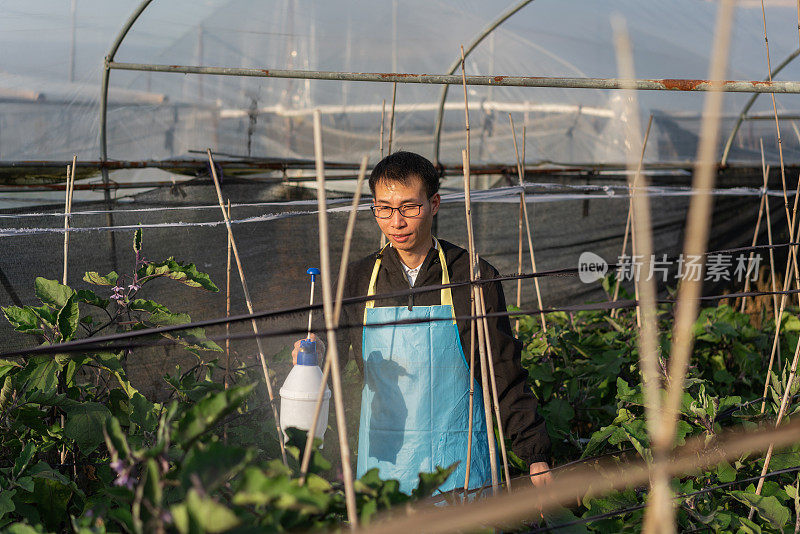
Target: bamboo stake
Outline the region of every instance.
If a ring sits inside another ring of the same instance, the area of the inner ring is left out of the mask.
[[[487,436],[490,460],[492,485],[493,494],[497,495],[498,487],[498,480],[496,468],[496,454],[492,421],[491,402],[488,386],[488,376],[486,368],[486,359],[483,329],[476,325],[477,333],[479,358],[481,369],[482,391],[487,431]],[[471,309],[474,317],[477,313],[479,300],[478,289],[474,284],[476,275],[477,257],[475,250],[474,235],[471,212],[471,200],[469,182],[470,173],[468,155],[466,150],[462,150],[462,162],[464,171],[465,205],[467,224],[469,254],[470,258],[470,279],[473,284],[471,288]],[[471,349],[470,362],[470,400],[469,409],[472,413],[474,393],[474,351]],[[468,422],[468,450],[467,477],[468,477],[471,465],[471,440],[474,415]],[[471,323],[476,324],[474,319]]]
[[[470,373],[468,419],[467,451],[466,460],[466,471],[464,487],[465,494],[469,487],[471,464],[472,440],[474,415],[473,411],[474,391],[475,378],[474,373],[475,341],[475,322],[473,319],[470,323],[470,348],[469,369]],[[465,210],[468,239],[468,248],[470,260],[469,265],[469,274],[471,283],[475,281],[474,265],[472,258],[475,249],[471,213],[471,204],[470,171],[467,151],[465,149],[462,153],[463,178],[465,198]],[[474,292],[470,290],[470,315],[477,316],[474,296]]]
[[[473,261],[473,256],[475,249],[474,237],[471,214],[470,136],[468,96],[465,80],[465,73],[464,50],[461,46],[461,64],[462,84],[464,96],[465,124],[465,138],[466,148],[462,156],[462,165],[464,180],[465,204],[465,210],[468,240],[468,248],[470,255],[469,273],[471,283],[475,280]],[[468,416],[468,424],[466,469],[464,487],[465,495],[469,488],[472,454],[472,434],[474,423],[474,409],[473,405],[474,395],[474,367],[476,324],[474,320],[470,322],[470,351],[469,368],[470,372]],[[470,314],[476,316],[476,303],[474,297],[474,293],[470,291]]]
[[[632,188],[629,184],[629,202],[628,211],[621,255],[620,257],[624,257],[627,250],[627,243],[631,226],[632,228],[633,198],[635,188],[638,187],[638,178],[641,174],[643,166],[643,161],[653,120],[653,116],[651,112],[648,122],[641,151],[638,165],[636,169],[636,176]],[[620,285],[620,281],[618,278],[616,281],[612,302],[616,302],[618,299]],[[617,316],[619,308],[616,308],[611,311],[612,318]],[[637,312],[638,314],[638,305]]]
[[[533,274],[537,273],[534,254],[530,224],[527,209],[523,177],[523,171],[517,146],[516,133],[512,116],[509,112],[509,118],[516,157],[519,180],[519,184],[521,188],[521,195],[530,257]],[[539,309],[543,309],[540,287],[538,277],[534,277],[534,283],[537,297],[537,301]],[[544,313],[540,313],[539,315],[542,326],[542,332],[546,340],[546,323]]]
[[[77,155],[73,156],[72,164],[67,166],[67,170],[65,190],[64,240],[63,253],[63,269],[62,284],[67,285],[68,256],[69,231],[69,219],[71,211],[72,195],[74,184],[75,169]],[[67,453],[66,446],[62,446],[60,453],[60,460],[62,464],[66,461]],[[60,416],[61,427],[65,426],[65,418],[63,412]],[[77,469],[73,466],[73,472]]]
[[[392,149],[394,133],[395,114],[397,82],[393,82],[392,99],[392,103],[391,108],[389,129],[388,140],[387,155],[392,155]]]
[[[789,220],[789,215],[788,198],[786,195],[786,182],[782,146],[782,142],[776,103],[775,92],[770,92],[773,109],[778,143],[781,174],[784,196],[784,204],[786,213],[787,221]],[[762,16],[766,53],[768,77],[769,83],[772,84],[772,72],[769,47],[767,34],[765,10],[763,0],[761,0]]]
[[[384,128],[385,106],[386,102],[383,98],[382,105],[381,117],[380,134],[380,151],[381,161],[384,157]],[[380,241],[380,249],[384,248],[386,244],[386,237],[381,230]]]
[[[517,275],[522,275],[522,260],[523,254],[522,239],[524,208],[522,195],[520,193],[520,199],[518,225],[518,238]],[[516,301],[516,306],[519,310],[521,308],[522,286],[522,280],[521,278],[517,280]],[[526,126],[523,124],[522,149],[522,162],[523,168],[525,168],[526,158]],[[519,327],[520,321],[518,318],[515,323],[515,330],[519,336]]]
[[[368,156],[363,156],[360,168],[350,214],[345,233],[342,256],[340,260],[340,264],[334,308],[334,325],[338,327],[340,317],[344,287],[352,238],[360,199],[361,190],[365,176],[368,162]],[[331,367],[330,359],[326,358],[323,370],[323,374],[315,405],[315,410],[308,434],[301,465],[299,482],[301,486],[304,484],[309,465],[315,430],[321,411],[322,403]]]
[[[764,211],[765,201],[767,194],[767,181],[768,173],[764,172],[764,161],[763,140],[760,141],[762,164],[762,172],[764,183],[763,183],[757,220],[751,245],[751,247],[755,247],[757,240]],[[744,293],[748,293],[750,286],[750,276],[749,269],[752,263],[754,257],[755,251],[751,250],[748,259],[748,269],[745,278]],[[747,297],[743,295],[740,309],[740,313],[744,313]]]
[[[384,156],[384,130],[385,108],[386,101],[384,98],[382,101],[381,115],[380,130],[380,139],[379,144],[380,156],[382,160]]]
[[[631,250],[632,254],[631,256],[633,273],[633,277],[640,276],[640,269],[637,269],[635,261],[640,256],[638,252],[637,243],[637,236],[635,219],[635,215],[632,211],[631,218]],[[641,307],[639,302],[640,298],[638,284],[634,284],[634,297],[636,301],[635,312],[637,327],[640,330],[642,325],[641,312]]]
[[[522,275],[522,258],[523,256],[522,237],[524,210],[522,196],[520,195],[518,226],[518,244],[517,267],[517,275]],[[521,278],[517,280],[516,299],[516,307],[521,310],[522,284],[522,280]],[[515,323],[515,330],[519,336],[520,321],[518,318]]]
[[[484,296],[483,286],[478,286],[479,302],[479,313],[482,317],[482,327],[484,331],[484,338],[486,346],[488,364],[492,389],[492,398],[494,406],[494,413],[497,424],[505,477],[507,490],[511,492],[511,480],[508,463],[502,420],[500,415],[498,394],[493,359],[493,354],[491,346],[488,323],[486,316],[486,308]],[[480,261],[476,254],[477,261]],[[477,276],[480,278],[480,271]]]
[[[719,90],[727,70],[729,48],[734,10],[734,0],[723,0],[718,9],[709,79],[716,89],[708,93],[705,102],[693,182],[693,195],[690,202],[684,246],[684,257],[703,257],[706,250],[712,211],[712,196],[708,193],[713,187],[715,179],[715,155],[719,134],[723,95]],[[694,341],[692,333],[697,313],[703,281],[689,278],[681,281],[678,291],[669,367],[669,380],[667,386],[667,395],[661,423],[653,441],[654,456],[657,469],[653,471],[654,485],[668,486],[668,454],[673,445],[686,374]],[[661,531],[675,532],[674,514],[669,514],[669,523],[660,525]]]
[[[63,251],[63,269],[62,284],[67,285],[68,258],[69,236],[69,220],[71,212],[72,200],[74,188],[75,172],[77,155],[73,155],[72,164],[67,166],[67,174],[65,192],[64,240]]]
[[[642,267],[646,274],[634,276],[637,304],[639,363],[643,383],[647,429],[651,442],[655,437],[662,414],[661,409],[659,363],[658,316],[656,303],[657,295],[656,283],[652,275],[653,248],[650,203],[646,193],[647,181],[641,174],[643,157],[652,122],[651,114],[644,139],[639,150],[640,129],[639,105],[637,95],[629,86],[623,89],[623,100],[626,104],[626,135],[629,189],[631,196],[629,204],[632,244],[635,249],[634,256],[641,254],[643,261]],[[643,530],[647,533],[674,530],[674,517],[667,478],[654,476],[651,482],[651,492],[646,510]],[[615,17],[612,22],[619,74],[624,79],[634,79],[634,61],[628,32],[624,19]],[[656,473],[661,467],[655,464]],[[637,148],[639,151],[637,163],[636,158]]]
[[[771,280],[771,286],[773,293],[772,297],[773,305],[773,319],[777,319],[777,313],[778,309],[776,283],[774,252],[772,247],[773,243],[771,224],[771,216],[768,196],[765,196],[766,222],[767,223],[769,251]],[[780,355],[781,351],[780,346],[780,339],[778,339],[777,353],[778,359],[778,368],[782,367]],[[768,177],[769,171],[769,166],[764,171]]]
[[[780,161],[782,186],[787,223],[790,221],[788,202],[782,147],[782,142],[774,92],[771,92],[771,98],[775,121]],[[763,0],[761,1],[763,26],[768,70],[768,80],[772,84],[772,72],[767,32],[764,4]],[[796,247],[790,247],[791,253],[794,257],[794,272],[797,283],[797,287],[800,288],[800,273],[798,269],[796,258]],[[793,241],[793,236],[794,224],[792,223],[789,232],[790,241]],[[800,294],[798,294],[798,302],[800,305]],[[791,275],[787,271],[787,277]],[[751,507],[751,517],[753,509]],[[800,25],[798,29],[800,32]]]
[[[794,354],[786,387],[782,397],[775,425],[777,427],[781,423],[789,404],[789,394],[791,390],[791,386],[795,380],[800,352],[800,340],[798,340]],[[766,454],[759,481],[756,488],[756,494],[759,496],[763,487],[764,476],[768,470],[774,448],[772,443],[768,449]],[[770,367],[767,372],[767,378],[765,381],[765,397],[768,390],[770,372],[776,345],[779,333],[780,319],[785,305],[785,298],[782,298],[779,320],[776,324],[776,334],[773,343],[773,351],[770,358]],[[790,241],[793,241],[792,236],[792,232],[795,228],[795,221],[797,213],[797,206],[798,194],[796,192],[790,232]],[[791,274],[787,268],[784,284],[784,289],[788,286]],[[791,263],[793,256],[795,269],[797,269],[797,264],[795,254],[790,254],[789,262]],[[765,408],[766,398],[762,400],[762,414]],[[754,512],[752,507],[747,517],[751,518]],[[800,178],[796,189],[800,192]],[[800,288],[800,277],[795,276]],[[789,249],[794,252],[796,248],[793,246]]]
[[[498,476],[496,466],[497,461],[496,454],[494,432],[492,421],[492,410],[490,392],[488,364],[487,365],[486,341],[484,329],[479,326],[477,330],[479,359],[480,363],[482,392],[488,444],[491,469],[492,492],[495,497],[498,493]],[[479,309],[480,298],[479,289],[476,285],[472,287],[476,310]],[[478,256],[473,251],[475,260],[474,267],[476,271],[476,277],[479,277],[480,269]]]
[[[218,200],[225,222],[227,231],[240,279],[247,307],[250,314],[254,313],[253,307],[236,243],[232,231],[230,220],[226,211],[211,149],[209,148],[207,152]],[[284,443],[284,437],[281,427],[266,359],[261,337],[259,335],[257,321],[252,318],[251,323],[258,347],[260,362],[266,385],[271,408],[275,422],[278,440],[284,465],[288,465]]]
[[[230,296],[231,282],[231,244],[230,235],[226,233],[227,251],[226,274],[226,318],[230,317],[230,308],[231,300]],[[229,389],[230,373],[230,322],[225,322],[225,343],[226,365],[224,376],[224,389]],[[228,440],[228,426],[226,422],[224,429],[223,438],[226,445]],[[231,210],[230,199],[227,200],[227,218],[231,219]]]
[[[404,508],[401,515],[387,515],[376,520],[365,530],[365,534],[407,534],[411,532],[425,532],[429,534],[460,532],[519,522],[538,516],[540,510],[576,501],[576,494],[585,499],[600,497],[612,491],[646,484],[651,471],[645,461],[636,461],[621,467],[610,461],[603,470],[593,465],[561,475],[552,483],[544,487],[528,487],[516,489],[513,493],[479,500],[461,507],[444,506]],[[728,433],[715,440],[715,446],[705,447],[703,435],[691,439],[672,456],[666,467],[668,476],[688,474],[765,449],[769,442],[775,442],[778,447],[790,446],[800,440],[800,421],[792,421],[780,428],[770,428],[753,432],[741,431]]]
[[[226,318],[230,317],[231,299],[231,240],[230,235],[227,235],[227,252],[226,275]],[[227,390],[229,386],[230,368],[230,323],[226,321],[225,326],[226,338],[225,342],[226,362],[226,369],[224,381],[224,386]],[[229,220],[231,217],[231,210],[230,199],[227,200],[227,216]]]
[[[358,527],[358,520],[353,482],[353,478],[343,401],[343,396],[333,313],[333,300],[330,281],[330,266],[327,209],[320,116],[319,110],[314,110],[314,138],[317,180],[318,214],[321,280],[323,292],[323,302],[325,323],[327,331],[328,353],[326,360],[331,362],[334,401],[345,491],[346,507],[351,530],[355,531]]]
[[[797,276],[796,246],[790,246],[785,269],[785,276],[783,286],[783,291],[787,291],[791,281],[791,270],[793,264],[795,270],[797,286],[800,290],[800,277]],[[773,361],[778,346],[783,314],[785,309],[787,295],[783,294],[781,297],[780,307],[775,321],[776,327],[775,335],[773,340],[770,357],[770,361]],[[791,219],[788,223],[789,229],[789,241],[793,242],[794,231],[796,226],[797,211],[800,194],[800,179],[798,179],[793,206]],[[768,390],[770,377],[769,378],[769,370],[765,379],[765,384],[763,398]],[[800,134],[794,122],[791,122],[799,141],[800,139]],[[766,398],[762,399],[761,413],[765,411]]]

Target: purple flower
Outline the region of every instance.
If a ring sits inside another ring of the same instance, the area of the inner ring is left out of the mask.
[[[135,479],[129,475],[132,467],[125,467],[125,463],[120,460],[117,460],[110,463],[109,465],[113,471],[117,474],[117,477],[113,483],[116,486],[125,487],[130,490],[133,490],[135,485]]]
[[[113,471],[119,475],[125,470],[124,462],[120,460],[115,460],[117,461],[112,461],[109,465],[109,466]]]
[[[141,286],[136,283],[132,283],[134,284],[128,285],[128,289],[131,291],[137,291],[142,288],[141,287]]]
[[[114,286],[112,289],[113,293],[110,297],[110,299],[117,301],[123,300],[125,297],[124,292],[124,288],[120,286]]]

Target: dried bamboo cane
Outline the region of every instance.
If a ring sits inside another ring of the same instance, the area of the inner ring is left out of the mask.
[[[788,378],[786,387],[782,397],[781,402],[775,424],[776,429],[780,425],[786,412],[789,402],[789,394],[796,375],[798,360],[798,356],[800,356],[800,340],[795,351],[790,373]],[[774,449],[774,444],[770,444],[766,454],[759,480],[755,491],[756,495],[760,495],[765,477],[769,467]],[[752,507],[747,517],[751,519],[754,512]]]
[[[74,184],[75,169],[77,155],[73,156],[72,164],[67,166],[67,170],[65,190],[64,238],[63,255],[63,269],[62,284],[67,285],[68,256],[69,230],[69,218],[71,213],[72,195]],[[67,454],[66,446],[62,446],[60,453],[60,460],[62,464],[65,462]],[[62,428],[65,426],[65,418],[63,412],[60,416],[60,420]],[[75,471],[75,465],[72,470]]]
[[[775,424],[776,428],[782,421],[789,404],[789,394],[797,372],[798,360],[800,357],[800,339],[798,342],[794,354],[786,387],[782,397]],[[781,298],[781,307],[776,325],[776,333],[773,343],[772,353],[770,359],[770,366],[767,371],[767,375],[762,403],[761,413],[764,412],[772,363],[779,334],[779,329],[782,315],[785,303],[785,298]],[[767,451],[761,473],[759,481],[756,488],[756,494],[759,496],[763,487],[764,476],[768,470],[774,448],[772,443]],[[790,230],[794,230],[796,221],[798,193],[796,193]],[[788,285],[791,275],[787,268],[784,283],[784,292]],[[754,511],[752,507],[747,517],[752,518]],[[798,192],[800,192],[800,180],[798,180]],[[797,248],[793,246],[789,248],[793,251]],[[790,241],[792,241],[792,232],[790,231]],[[796,279],[800,286],[800,277]],[[790,254],[789,262],[791,263],[792,255]],[[794,264],[797,269],[796,257]]]
[[[384,157],[384,128],[385,106],[386,102],[384,98],[382,104],[381,118],[380,131],[380,153],[381,161]],[[384,248],[386,244],[386,237],[381,230],[380,237],[380,249]]]
[[[646,484],[651,471],[645,461],[636,461],[621,467],[613,463],[600,470],[593,465],[560,476],[552,483],[544,487],[528,487],[516,489],[513,493],[480,500],[461,507],[444,506],[405,508],[401,515],[389,515],[379,518],[364,530],[365,534],[407,534],[411,532],[424,532],[434,534],[468,531],[498,525],[506,525],[530,519],[539,514],[539,510],[574,502],[577,494],[584,499],[600,497],[614,491]],[[668,477],[688,474],[765,449],[771,441],[779,447],[795,444],[800,438],[800,421],[792,421],[778,428],[769,428],[753,432],[744,431],[732,432],[720,437],[714,446],[705,447],[703,435],[691,439],[672,456],[666,467]]]
[[[230,317],[231,299],[231,239],[229,234],[226,235],[227,241],[226,285],[226,318]],[[226,364],[226,370],[224,378],[224,387],[228,390],[230,375],[230,323],[226,321],[225,326],[226,337],[225,342]],[[229,220],[231,216],[231,212],[230,199],[228,199],[227,206],[227,214]]]
[[[361,190],[365,176],[368,162],[368,156],[363,156],[360,168],[344,239],[343,250],[340,264],[334,308],[334,325],[338,327],[340,317],[344,287],[353,232],[359,205]],[[322,403],[331,367],[330,359],[327,358],[323,367],[323,374],[315,405],[314,413],[308,434],[301,465],[299,482],[301,486],[304,484],[310,461],[315,431],[321,411]]]
[[[462,155],[462,166],[464,181],[465,209],[468,243],[468,248],[470,255],[469,273],[471,282],[474,282],[474,268],[472,258],[475,248],[471,214],[471,186],[470,163],[470,132],[468,98],[465,77],[464,50],[461,46],[461,62],[462,84],[464,95],[465,123],[465,138],[466,148]],[[474,364],[476,333],[476,323],[473,319],[470,323],[470,348],[469,369],[470,373],[469,386],[468,425],[466,467],[464,489],[465,495],[469,488],[472,454],[472,434],[474,423],[474,409],[473,405],[474,395]],[[473,291],[470,291],[470,312],[472,316],[476,316],[476,304]]]
[[[230,296],[231,282],[231,242],[230,235],[226,233],[227,251],[226,274],[226,318],[230,317],[230,308],[231,300]],[[229,389],[230,373],[230,322],[225,322],[225,346],[226,364],[224,376],[224,389]],[[224,427],[223,438],[226,445],[228,438],[228,426],[226,422]],[[227,218],[231,219],[231,206],[230,199],[227,200]]]
[[[469,488],[470,473],[471,467],[472,435],[474,417],[473,408],[475,378],[474,373],[475,339],[475,320],[470,322],[470,346],[469,369],[470,373],[469,386],[468,429],[467,442],[466,471],[464,487],[465,493]],[[465,205],[466,223],[468,238],[468,247],[470,259],[469,268],[470,281],[474,283],[474,265],[471,259],[475,249],[471,215],[470,172],[467,153],[463,150],[462,155],[463,178],[465,198]],[[470,315],[477,316],[474,296],[474,292],[470,291]]]
[[[520,194],[520,199],[518,225],[518,237],[517,276],[522,274],[523,243],[522,236],[523,226],[524,208],[522,194]],[[523,169],[525,168],[526,160],[526,126],[523,124],[522,147],[522,161]],[[519,310],[521,308],[522,286],[522,280],[520,277],[517,281],[516,300],[516,306]],[[518,318],[515,323],[515,330],[519,336],[519,326],[520,322]]]
[[[656,301],[657,291],[652,269],[653,249],[650,203],[646,194],[647,180],[641,175],[644,152],[652,122],[651,114],[637,161],[636,157],[640,136],[640,123],[638,97],[630,87],[623,87],[627,115],[626,134],[628,178],[629,182],[632,238],[637,239],[635,252],[643,257],[643,266],[646,276],[640,274],[634,278],[637,295],[637,318],[641,317],[638,339],[640,370],[643,384],[648,434],[652,442],[655,436],[661,415],[659,361],[658,321]],[[668,480],[663,477],[654,476],[651,485],[651,493],[645,515],[644,532],[657,532],[662,528],[666,530],[675,529]],[[631,79],[635,78],[633,55],[628,32],[623,18],[613,19],[615,45],[620,78]]]
[[[771,226],[771,217],[768,194],[765,198],[766,223],[767,225],[769,250],[770,266],[771,281],[773,308],[773,319],[777,318],[778,307],[776,283],[774,252],[772,247],[773,241]],[[781,351],[780,346],[780,339],[778,338],[777,354],[778,358],[777,365],[779,369],[782,365],[780,355]],[[764,170],[764,172],[768,177],[769,173],[769,168],[768,166]],[[771,369],[772,365],[770,364],[769,368]]]
[[[777,110],[776,103],[775,92],[770,93],[773,109],[778,143],[781,174],[784,196],[784,203],[787,220],[789,220],[789,213],[788,198],[786,194],[787,189],[783,156],[781,135]],[[761,0],[762,16],[766,52],[768,79],[771,85],[772,81],[772,72],[768,39],[767,34],[765,10],[763,0]]]
[[[483,330],[476,325],[477,333],[479,358],[481,370],[483,401],[486,421],[488,445],[489,451],[493,494],[497,494],[498,488],[498,480],[496,468],[496,454],[492,421],[491,403],[488,387],[488,376],[486,368],[486,359]],[[465,206],[467,223],[468,243],[470,262],[470,280],[474,283],[475,279],[477,262],[476,257],[471,211],[471,200],[469,184],[469,162],[466,150],[462,150],[462,162],[464,171],[465,195]],[[474,393],[474,352],[471,350],[470,365],[470,400],[469,409],[472,413]],[[468,426],[468,443],[467,484],[471,465],[471,450],[473,422],[474,416],[469,419]],[[473,316],[477,315],[479,298],[476,287],[473,283],[471,294],[471,312]],[[475,319],[471,322],[475,325]]]
[[[768,173],[764,172],[764,161],[763,140],[760,140],[762,167],[762,173],[764,182],[762,188],[762,192],[760,196],[760,203],[757,217],[757,221],[754,232],[751,247],[755,247],[757,241],[761,223],[763,216],[767,191],[767,181]],[[750,286],[750,275],[749,270],[753,260],[755,252],[752,249],[748,258],[748,268],[745,277],[744,293],[748,293]],[[740,309],[740,313],[744,313],[747,297],[743,295]]]
[[[650,114],[643,142],[638,165],[636,171],[636,178],[632,186],[629,186],[629,194],[630,196],[625,231],[621,255],[621,258],[625,256],[627,249],[627,243],[630,230],[632,226],[633,198],[635,188],[638,187],[638,176],[640,176],[643,165],[643,161],[648,141],[654,115]],[[616,302],[618,298],[620,285],[620,281],[618,278],[616,281],[612,302]],[[611,317],[614,318],[618,314],[619,308],[616,308],[611,311]]]
[[[708,194],[714,185],[716,170],[716,150],[719,134],[723,95],[718,89],[727,71],[728,55],[735,4],[733,0],[722,0],[718,8],[709,78],[716,88],[706,95],[693,181],[694,194],[691,199],[687,219],[686,236],[684,244],[684,257],[703,257],[707,249],[707,243],[712,213],[712,196]],[[653,450],[657,468],[653,473],[654,485],[668,487],[668,455],[673,445],[685,379],[694,341],[692,333],[697,314],[702,285],[702,280],[699,275],[697,280],[691,278],[683,279],[679,287],[673,329],[666,400],[662,417],[653,441]],[[674,514],[669,514],[669,523],[657,525],[661,532],[675,532]]]
[[[511,479],[509,469],[505,442],[505,438],[499,406],[498,391],[494,369],[493,356],[490,339],[488,323],[486,316],[486,308],[483,287],[478,285],[479,303],[479,311],[478,315],[482,316],[481,322],[484,333],[489,371],[492,390],[492,398],[494,406],[494,413],[497,424],[505,477],[507,490],[511,492]],[[477,277],[480,278],[480,272]]]
[[[787,298],[785,293],[781,295],[781,300],[776,319],[776,329],[771,350],[770,361],[773,361],[778,345],[782,320]],[[796,263],[794,253],[796,246],[791,246],[789,256],[787,259],[783,288],[783,292],[787,291],[792,278],[790,270],[793,263]],[[795,196],[795,203],[790,224],[791,229],[795,227],[797,211],[797,197],[800,192],[800,180],[798,180],[798,190]],[[764,397],[768,389],[769,381],[769,371],[765,380]],[[762,414],[765,407],[766,399],[762,399]],[[790,230],[790,242],[793,241]]]
[[[478,326],[477,330],[479,359],[480,363],[482,392],[488,444],[491,469],[492,493],[496,496],[499,490],[498,486],[497,461],[496,454],[491,401],[489,379],[489,373],[487,361],[486,346],[487,345],[483,327]],[[476,310],[478,310],[480,301],[479,289],[476,285],[472,287]],[[476,277],[479,276],[479,260],[477,254],[474,254],[475,259],[474,268],[476,272]]]
[[[69,238],[69,220],[71,213],[72,200],[74,188],[75,172],[77,155],[73,155],[72,164],[67,166],[67,174],[65,192],[64,238],[63,253],[63,269],[62,284],[67,285],[68,256]]]
[[[333,313],[333,299],[330,281],[330,266],[328,228],[323,151],[319,110],[314,110],[314,138],[317,181],[318,215],[321,279],[323,294],[323,301],[325,324],[327,330],[328,352],[326,360],[331,361],[331,367],[334,401],[345,491],[346,508],[351,530],[356,530],[358,526],[358,520],[353,482],[353,478],[343,401],[343,396]]]
[[[386,101],[384,98],[382,101],[381,117],[380,128],[380,137],[379,144],[380,156],[382,160],[384,156],[384,129],[385,111],[385,107]]]
[[[389,131],[388,138],[387,155],[391,155],[394,135],[395,112],[396,100],[396,96],[397,82],[394,82],[392,92],[392,100],[390,116]]]
[[[780,331],[787,298],[787,294],[782,294],[780,304],[775,321],[776,329],[771,349],[770,362],[774,360],[775,355],[779,342]],[[783,292],[787,291],[791,282],[791,273],[792,265],[794,265],[795,275],[797,269],[796,246],[790,246],[790,253],[787,258],[783,288]],[[791,219],[788,223],[789,229],[789,241],[793,242],[794,231],[796,226],[796,221],[798,205],[798,200],[800,200],[800,179],[798,179],[793,206]],[[766,402],[766,394],[768,390],[770,377],[769,378],[769,370],[765,379],[765,384],[761,409],[761,413],[764,413]],[[796,124],[792,121],[792,126],[799,141],[800,139],[800,131],[798,131]],[[800,277],[796,277],[798,290],[800,288]]]
[[[232,231],[230,220],[226,211],[211,149],[209,148],[207,152],[212,175],[220,208],[222,212],[240,279],[247,307],[250,314],[254,313],[253,307],[236,243]],[[252,318],[251,323],[258,347],[260,361],[267,389],[270,404],[275,422],[278,440],[284,465],[288,465],[284,443],[284,439],[272,386],[261,337],[259,335],[257,321]]]
[[[784,163],[782,148],[782,142],[776,104],[775,94],[770,92],[773,108],[780,159],[782,186],[787,223],[790,221],[788,202]],[[772,83],[772,72],[769,47],[766,25],[765,9],[763,0],[761,2],[763,27],[767,61],[769,82]],[[798,290],[800,288],[800,273],[798,269],[796,257],[796,247],[792,246],[790,250],[793,257],[794,273]],[[790,242],[794,240],[793,237],[794,224],[792,223],[789,229]],[[798,302],[800,305],[800,294],[798,294]],[[788,271],[787,277],[791,276]],[[752,517],[752,508],[750,514]],[[797,200],[795,197],[795,205]],[[800,32],[800,27],[797,28]],[[800,182],[798,185],[800,189]]]
[[[775,93],[770,93],[772,102],[778,143],[782,185],[787,222],[790,220],[787,193],[781,135],[776,105]],[[767,61],[769,82],[772,83],[772,71],[770,57],[769,46],[767,34],[764,4],[763,0],[761,1],[763,26]],[[798,290],[800,288],[800,271],[799,273],[796,257],[796,247],[791,247],[792,255],[795,257],[794,262],[794,273]],[[790,241],[793,241],[793,234],[794,224],[789,233]],[[800,292],[798,295],[798,304],[800,304]]]
[[[521,189],[521,194],[526,230],[529,252],[533,274],[537,273],[529,218],[528,216],[523,177],[523,171],[520,159],[519,151],[517,146],[516,133],[512,116],[509,112],[509,118],[516,157],[519,182]],[[539,309],[543,309],[540,287],[538,277],[534,277],[534,284],[537,297],[537,301]],[[540,320],[542,325],[542,332],[546,340],[546,323],[544,313],[539,313]]]

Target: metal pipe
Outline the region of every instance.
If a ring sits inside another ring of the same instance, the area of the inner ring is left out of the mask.
[[[135,11],[130,16],[116,37],[104,60],[104,66],[102,79],[101,96],[100,138],[101,148],[101,160],[104,164],[108,160],[107,147],[107,112],[109,81],[111,67],[110,66],[119,47],[133,25],[144,10],[148,7],[152,0],[143,0]],[[103,166],[102,171],[104,183],[108,183],[108,170]],[[105,199],[110,202],[110,195]]]
[[[740,114],[735,125],[726,142],[721,161],[722,166],[726,165],[728,156],[734,139],[737,134],[743,120],[748,119],[747,114],[754,104],[760,93],[755,93],[747,102]],[[778,65],[771,73],[766,80],[773,78],[777,74],[800,54],[800,48],[798,48]],[[771,120],[775,117],[771,114],[768,118]]]
[[[101,160],[103,164],[107,163],[108,159],[107,144],[107,114],[110,71],[109,65],[113,60],[119,47],[132,26],[153,0],[143,0],[135,11],[130,16],[117,36],[104,59],[104,65],[101,86],[101,106],[100,126]],[[106,216],[107,227],[113,227],[113,215],[111,211],[111,198],[109,186],[109,176],[107,167],[103,165],[101,169],[103,182],[105,186],[104,193],[104,199],[109,212]],[[117,268],[115,236],[114,232],[109,232],[109,246],[111,254],[112,265]]]
[[[463,60],[476,48],[478,44],[501,24],[533,0],[522,0],[504,12],[494,21],[481,31],[481,32],[468,46],[463,52],[463,58],[459,55],[450,66],[447,74],[453,74]],[[443,120],[444,106],[449,86],[444,84],[441,92],[435,127],[433,160],[436,164],[440,164],[439,159],[440,139]]]
[[[615,78],[556,77],[499,76],[466,76],[466,85],[485,86],[527,87],[582,89],[615,89],[630,88],[637,90],[700,92],[714,91],[741,93],[771,93],[800,94],[800,81],[764,81],[730,80],[717,82],[701,79],[644,79],[626,80]],[[457,85],[462,83],[461,75],[388,73],[369,73],[328,71],[239,68],[109,62],[108,68],[120,70],[253,77],[389,83],[412,83],[442,85]]]

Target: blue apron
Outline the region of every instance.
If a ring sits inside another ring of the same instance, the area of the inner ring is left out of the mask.
[[[441,305],[429,306],[374,307],[374,301],[367,301],[365,309],[362,350],[364,369],[357,464],[357,476],[361,477],[371,468],[378,468],[381,479],[397,479],[400,483],[400,490],[409,494],[419,485],[419,472],[433,472],[437,466],[445,468],[456,462],[460,462],[453,474],[438,489],[443,492],[463,486],[466,474],[469,394],[469,370],[456,324],[450,288],[441,290]],[[473,431],[470,476],[470,489],[490,484],[491,476],[483,398],[480,385],[475,380],[473,402]],[[435,239],[442,268],[442,285],[450,283],[444,252]],[[381,261],[382,252],[375,263],[368,289],[368,296],[374,295],[377,277]],[[405,325],[371,326],[409,319],[451,319]]]

